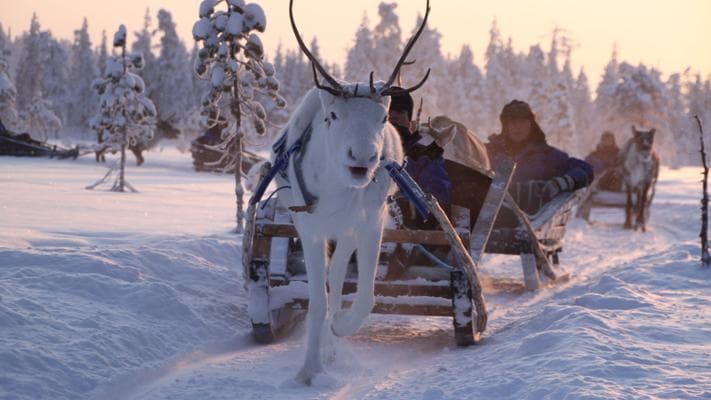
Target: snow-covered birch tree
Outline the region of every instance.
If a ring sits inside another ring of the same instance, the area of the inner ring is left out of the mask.
[[[228,121],[228,126],[223,132],[223,142],[217,147],[224,153],[219,163],[227,161],[234,168],[236,204],[236,232],[241,233],[243,229],[244,190],[242,184],[242,140],[248,134],[264,135],[266,128],[266,110],[259,100],[261,95],[271,97],[279,108],[287,105],[278,93],[279,83],[275,76],[275,70],[272,64],[265,62],[263,44],[257,32],[264,32],[266,25],[266,17],[262,8],[256,3],[245,4],[245,0],[202,0],[199,10],[199,19],[193,26],[194,40],[202,42],[195,68],[196,73],[210,80],[211,86],[202,103],[204,115],[207,119],[208,127],[218,123],[221,117]]]
[[[126,54],[126,28],[122,24],[114,35],[113,47],[119,49],[120,55],[109,57],[107,61],[107,66],[103,77],[95,80],[91,85],[100,97],[99,105],[100,111],[91,121],[91,126],[103,140],[100,144],[104,150],[120,151],[121,155],[118,175],[112,187],[112,191],[124,192],[126,187],[135,193],[135,189],[124,179],[126,152],[126,148],[139,142],[147,141],[152,138],[155,126],[156,110],[154,105],[145,95],[145,84],[141,77],[133,72],[142,68],[143,64],[142,54]],[[106,181],[116,168],[111,168],[104,178],[87,188],[91,189]]]

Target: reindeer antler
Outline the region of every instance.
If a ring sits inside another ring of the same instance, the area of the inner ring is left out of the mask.
[[[370,96],[380,95],[381,96],[390,96],[408,93],[416,90],[422,86],[428,78],[431,71],[430,67],[421,81],[414,86],[406,89],[396,89],[391,87],[396,78],[398,77],[400,68],[404,65],[408,65],[414,63],[414,61],[406,61],[408,55],[417,40],[426,26],[430,10],[430,2],[427,0],[426,8],[426,12],[421,25],[413,37],[410,38],[404,50],[389,79],[381,89],[379,93],[376,89],[373,82],[373,72],[371,72],[369,81],[370,91]],[[293,14],[293,0],[289,1],[289,13],[291,25],[293,31],[300,48],[311,62],[316,87],[320,89],[325,90],[335,96],[346,97],[357,95],[357,93],[353,94],[347,93],[344,89],[334,78],[330,76],[305,44],[297,28]],[[327,82],[327,86],[321,85],[318,79],[317,70]]]
[[[297,29],[293,14],[293,0],[290,0],[289,9],[290,22],[297,41],[301,49],[311,62],[314,73],[314,78],[316,87],[327,91],[335,96],[344,96],[345,92],[343,88],[334,78],[330,76],[313,55],[306,46]],[[330,86],[323,86],[319,83],[316,70],[320,73]]]
[[[426,8],[426,12],[424,17],[422,23],[413,37],[410,38],[390,77],[383,87],[380,93],[383,96],[408,93],[416,90],[423,85],[429,76],[431,68],[428,69],[423,79],[419,83],[412,87],[407,89],[392,89],[391,87],[398,75],[400,69],[406,62],[407,57],[412,48],[426,26],[430,10],[430,2],[427,0]]]

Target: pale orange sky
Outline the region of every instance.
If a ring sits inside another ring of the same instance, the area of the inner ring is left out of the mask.
[[[573,65],[576,72],[582,65],[592,83],[597,83],[616,41],[621,59],[635,64],[641,62],[659,69],[665,74],[684,71],[688,67],[705,76],[711,72],[711,0],[549,0],[521,1],[431,0],[432,10],[429,24],[442,34],[442,47],[445,53],[457,53],[463,44],[469,43],[474,51],[476,63],[482,67],[491,21],[496,18],[501,32],[505,38],[511,37],[515,48],[520,51],[540,42],[546,50],[549,46],[551,33],[555,27],[562,27],[577,45],[573,53]],[[71,38],[73,30],[79,28],[84,17],[88,17],[93,44],[98,46],[103,28],[111,35],[120,23],[126,24],[129,31],[141,29],[145,8],[150,7],[154,23],[157,10],[164,7],[172,12],[180,34],[191,48],[191,28],[196,19],[199,1],[171,0],[123,0],[117,1],[95,0],[0,0],[0,21],[6,30],[9,25],[14,36],[28,29],[32,13],[36,11],[43,29],[50,29],[56,37]],[[300,29],[305,38],[318,37],[323,57],[329,62],[343,63],[347,49],[353,42],[353,35],[366,11],[372,27],[378,20],[377,7],[381,0],[328,1],[324,0],[296,0],[295,11]],[[272,54],[279,42],[289,48],[297,47],[288,23],[288,0],[257,0],[267,13],[267,30],[262,36],[267,52]],[[424,11],[425,0],[400,0],[397,10],[405,37],[411,32],[417,14]]]

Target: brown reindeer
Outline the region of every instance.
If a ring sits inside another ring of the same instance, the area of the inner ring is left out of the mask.
[[[633,137],[626,143],[621,153],[621,158],[624,184],[627,196],[625,211],[625,229],[630,229],[646,231],[646,220],[654,192],[654,187],[658,177],[660,160],[656,152],[653,148],[655,129],[653,128],[647,131],[639,130],[632,126]],[[632,220],[635,216],[634,227]]]

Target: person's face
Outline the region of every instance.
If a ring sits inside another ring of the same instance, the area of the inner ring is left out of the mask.
[[[506,120],[503,125],[503,133],[508,139],[514,143],[519,144],[525,142],[529,138],[531,131],[532,125],[530,120],[525,118],[513,118],[515,119]]]
[[[410,128],[410,121],[407,112],[399,110],[390,110],[389,112],[388,119],[390,123],[396,126],[406,127]]]
[[[616,143],[615,142],[614,136],[610,136],[606,135],[602,136],[600,141],[601,147],[614,147]]]

